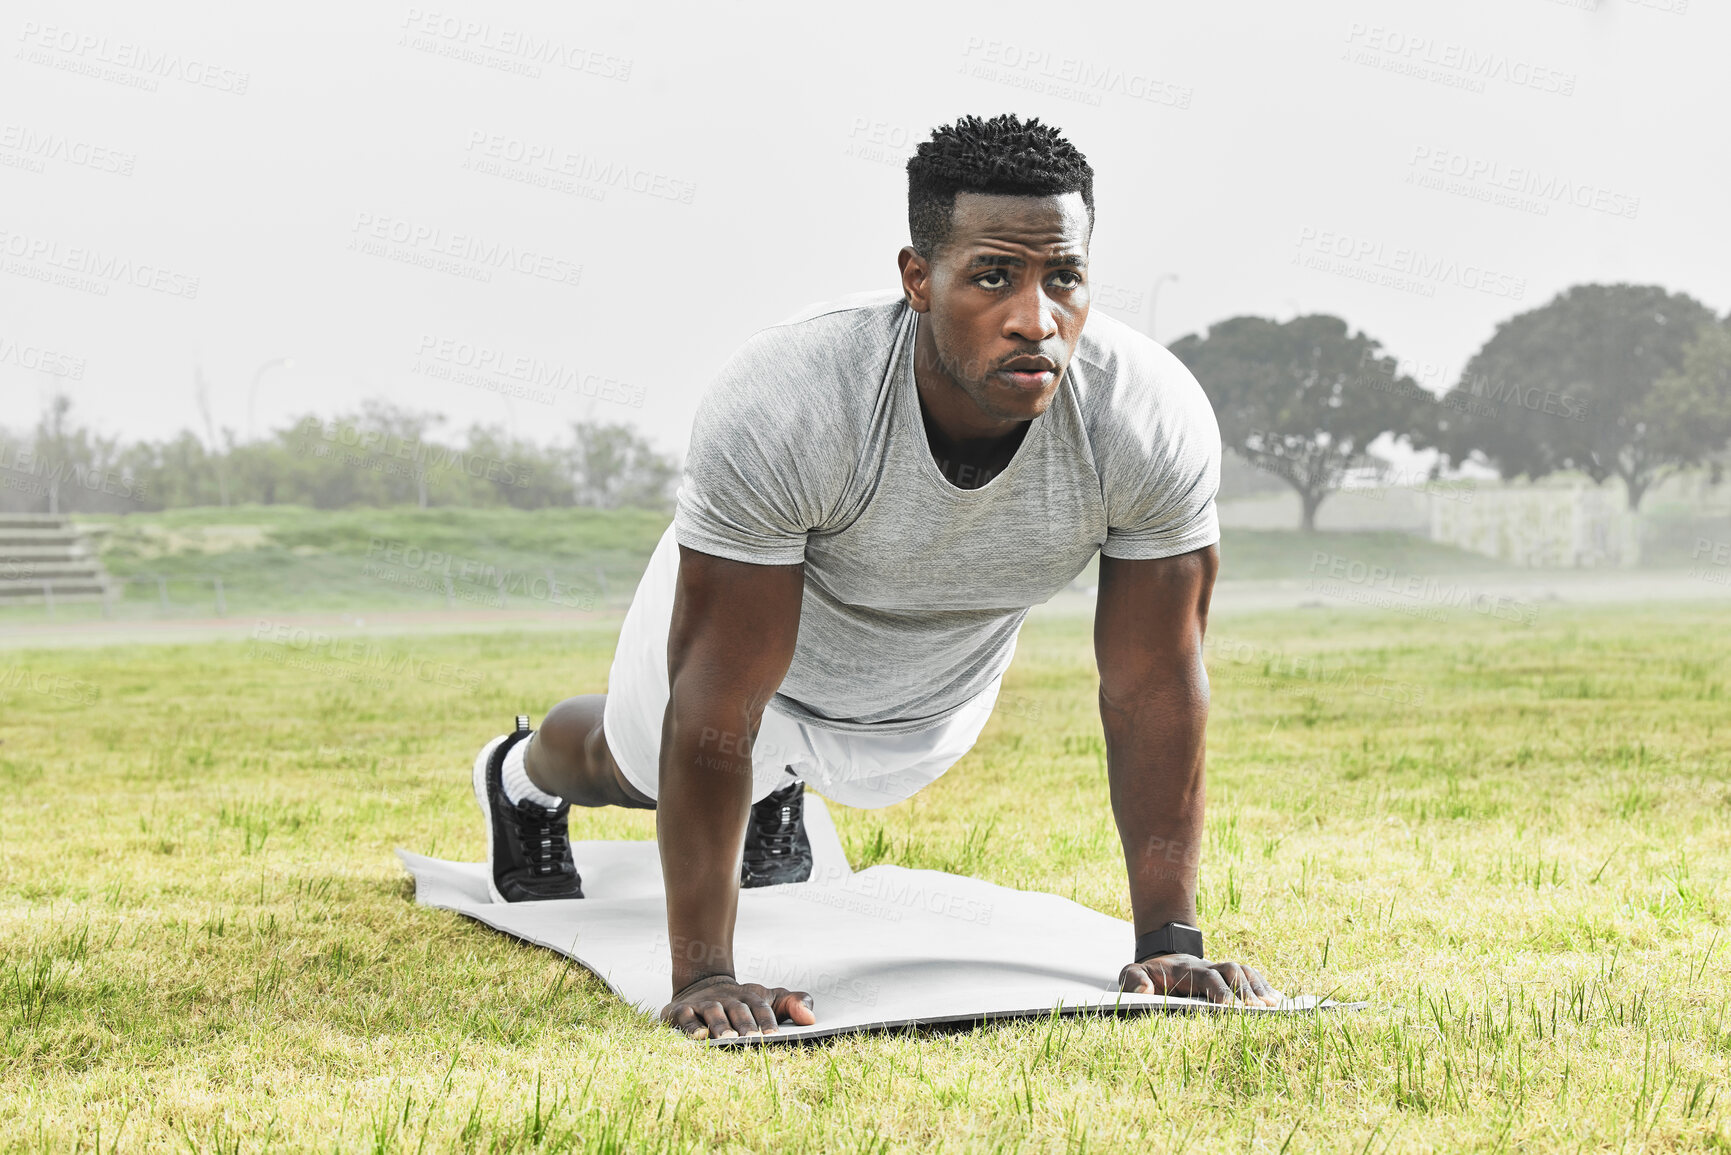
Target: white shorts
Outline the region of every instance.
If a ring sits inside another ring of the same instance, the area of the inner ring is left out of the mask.
[[[901,734],[830,730],[792,719],[770,704],[765,708],[756,742],[751,746],[754,803],[792,780],[788,770],[826,798],[852,807],[879,808],[904,800],[942,775],[974,745],[996,702],[1002,675],[950,717],[931,727]],[[678,547],[671,524],[656,547],[626,615],[610,670],[603,722],[606,742],[628,782],[650,798],[658,798],[659,746],[669,694],[667,652],[670,623],[679,564]]]

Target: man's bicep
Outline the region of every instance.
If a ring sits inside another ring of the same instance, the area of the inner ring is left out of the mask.
[[[1138,694],[1169,679],[1183,679],[1201,666],[1202,641],[1218,563],[1218,547],[1213,545],[1171,557],[1135,561],[1101,555],[1094,631],[1096,656],[1103,692],[1111,699]]]
[[[755,712],[777,689],[792,661],[798,633],[803,587],[803,564],[763,566],[708,554],[680,545],[680,567],[669,632],[668,651],[670,686],[677,698],[696,690],[706,697],[734,698]]]

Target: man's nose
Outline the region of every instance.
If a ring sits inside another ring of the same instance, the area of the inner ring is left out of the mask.
[[[1055,337],[1057,332],[1053,302],[1040,281],[1036,280],[1023,288],[1014,296],[1012,307],[1006,319],[1005,335],[1024,342],[1040,343]]]

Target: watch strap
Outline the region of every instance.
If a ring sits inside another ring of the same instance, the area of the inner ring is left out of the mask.
[[[1158,955],[1175,953],[1193,955],[1199,958],[1205,958],[1202,932],[1196,927],[1180,922],[1169,922],[1160,928],[1142,935],[1135,940],[1134,961],[1141,962]]]

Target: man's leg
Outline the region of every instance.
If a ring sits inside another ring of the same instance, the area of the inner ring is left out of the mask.
[[[614,806],[654,810],[655,802],[633,787],[621,772],[607,744],[603,724],[606,695],[596,694],[568,698],[551,709],[528,741],[522,768],[535,788],[561,798],[575,806],[587,807]]]

